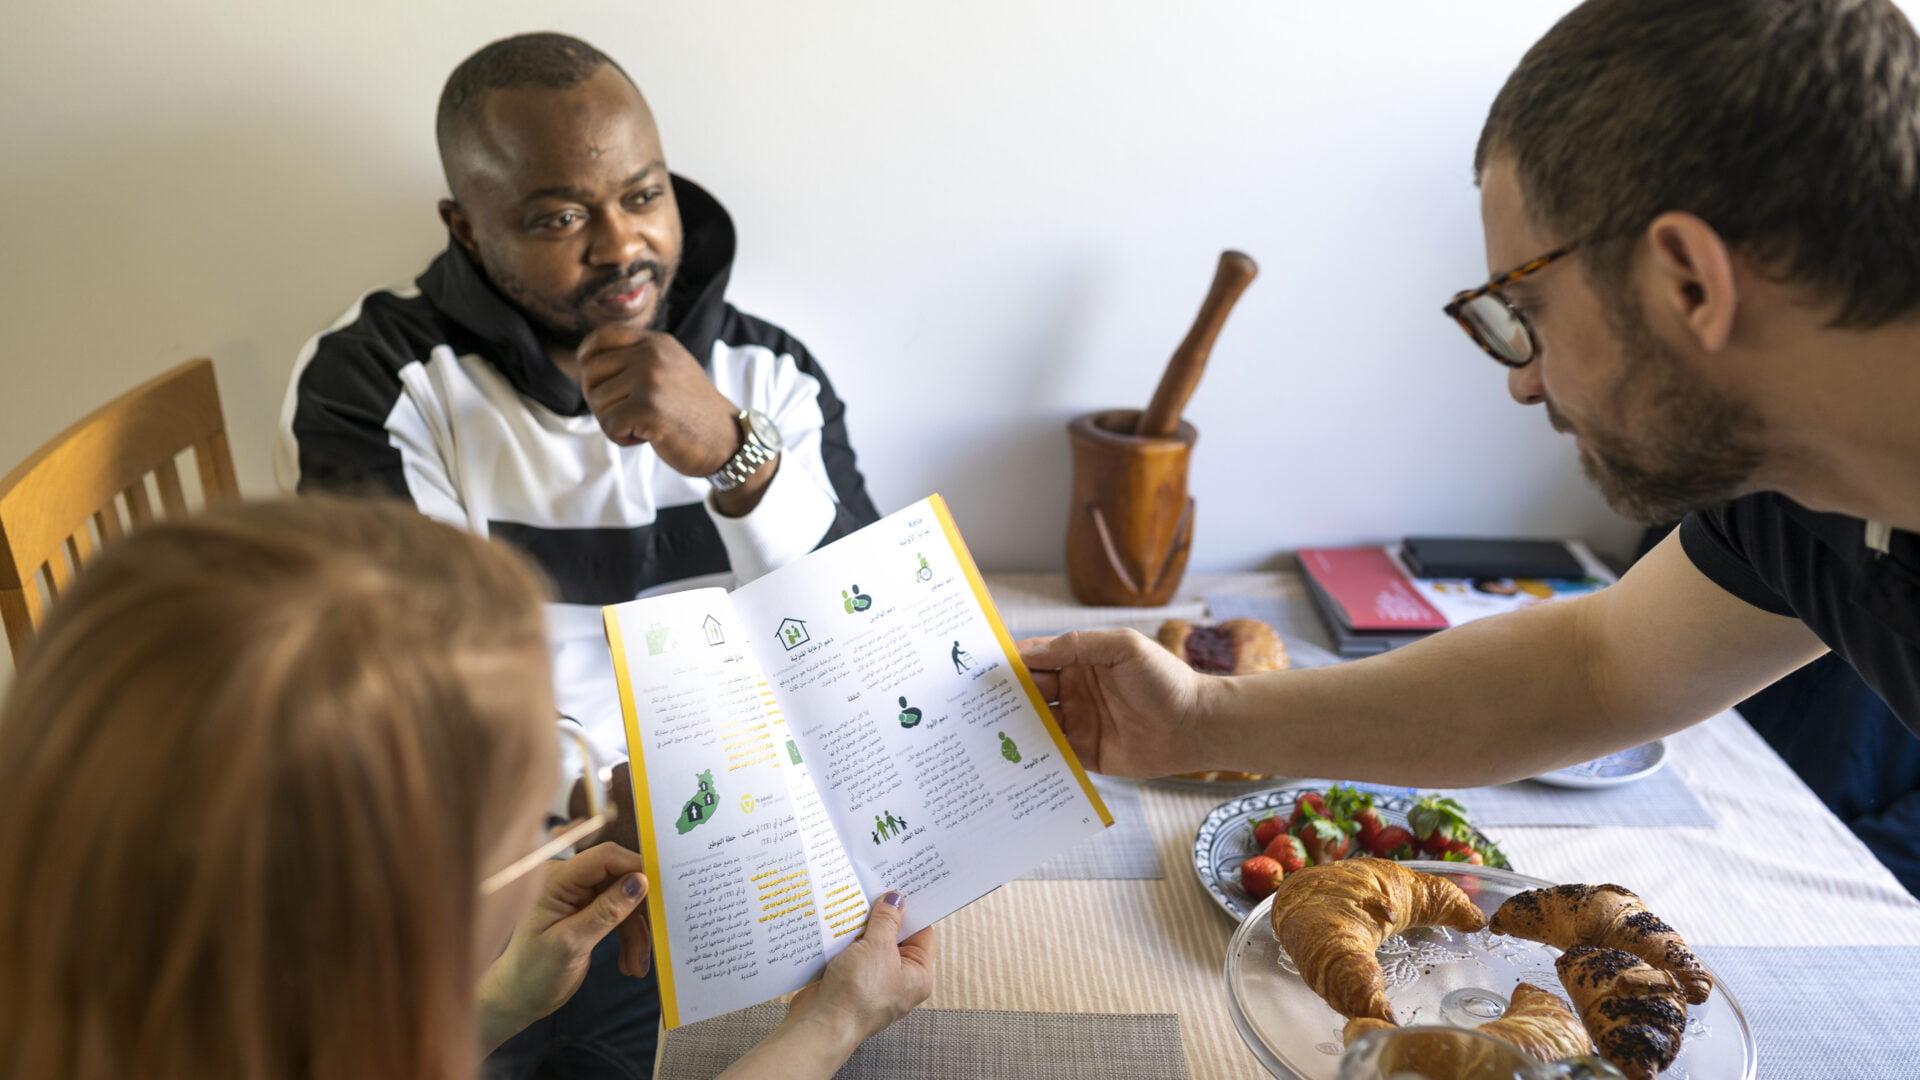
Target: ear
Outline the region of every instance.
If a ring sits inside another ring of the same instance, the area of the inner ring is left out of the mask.
[[[1649,313],[1663,309],[1674,322],[1690,331],[1700,348],[1711,353],[1725,348],[1731,336],[1739,299],[1729,248],[1716,231],[1701,218],[1685,212],[1665,212],[1654,219],[1645,231],[1649,244]]]
[[[438,204],[439,215],[454,239],[468,254],[478,256],[473,237],[472,221],[454,199],[442,199]]]

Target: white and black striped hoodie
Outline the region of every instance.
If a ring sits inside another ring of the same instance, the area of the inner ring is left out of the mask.
[[[740,407],[757,409],[775,420],[785,445],[779,469],[755,510],[741,518],[726,518],[709,506],[710,485],[663,465],[650,446],[618,447],[604,436],[575,381],[552,366],[526,319],[499,295],[455,242],[412,284],[370,292],[301,350],[284,404],[275,455],[276,477],[286,490],[381,489],[406,497],[428,515],[520,546],[552,576],[562,602],[551,613],[562,704],[615,750],[621,742],[597,608],[653,591],[750,580],[877,518],[847,437],[843,405],[807,348],[781,328],[738,311],[724,296],[737,241],[731,219],[715,198],[689,180],[672,178],[685,232],[682,261],[668,294],[671,333],[704,365],[722,393]]]

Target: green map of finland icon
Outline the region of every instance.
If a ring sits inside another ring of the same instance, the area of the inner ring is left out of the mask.
[[[713,785],[711,769],[697,774],[698,791],[684,803],[676,823],[677,832],[683,835],[710,819],[714,813],[719,799]]]

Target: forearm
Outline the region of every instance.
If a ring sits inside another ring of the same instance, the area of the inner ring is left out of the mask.
[[[720,1075],[722,1080],[824,1080],[835,1074],[863,1041],[866,1033],[855,1028],[850,1020],[830,1015],[816,1009],[797,1016],[792,1010],[776,1028]]]
[[[1421,786],[1469,786],[1530,776],[1618,749],[1661,727],[1664,719],[1610,691],[1619,683],[1605,675],[1608,663],[1579,599],[1542,605],[1505,616],[1483,619],[1377,657],[1319,669],[1210,681],[1204,734],[1212,767],[1258,770],[1283,775],[1332,777]]]
[[[1702,576],[1671,536],[1618,583],[1588,596],[1548,603],[1467,624],[1377,658],[1329,668],[1207,683],[1199,737],[1218,767],[1428,786],[1469,786],[1527,777],[1663,736],[1715,714],[1824,652],[1824,646],[1800,621],[1752,608]]]

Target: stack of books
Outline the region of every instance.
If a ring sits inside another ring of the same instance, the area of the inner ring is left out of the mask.
[[[1593,592],[1616,579],[1582,542],[1545,542],[1565,552],[1566,562],[1527,560],[1504,565],[1497,560],[1473,564],[1433,559],[1434,543],[1412,538],[1408,542],[1369,547],[1300,549],[1297,554],[1302,573],[1339,654],[1350,657],[1375,655],[1472,620],[1558,598]],[[1562,576],[1531,577],[1463,572],[1537,569]],[[1417,558],[1423,552],[1431,555],[1424,563]],[[1431,576],[1417,576],[1415,566]]]

